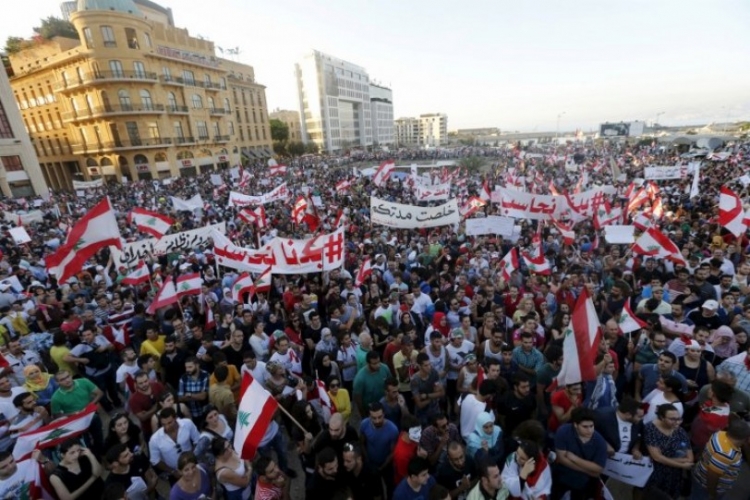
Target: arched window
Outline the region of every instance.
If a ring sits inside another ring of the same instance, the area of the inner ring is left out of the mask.
[[[140,95],[141,103],[144,109],[148,110],[153,109],[153,104],[150,92],[145,89],[140,90]]]
[[[224,98],[224,106],[225,112],[229,113],[231,109],[230,105],[230,101],[229,98]]]
[[[210,110],[214,110],[215,109],[215,105],[214,100],[211,96],[207,97],[207,103],[208,107]]]
[[[132,106],[130,96],[128,91],[124,89],[118,90],[118,96],[120,104],[122,110],[127,111],[132,110]]]
[[[175,109],[177,106],[177,102],[175,94],[172,92],[168,92],[168,104],[170,108]]]
[[[201,96],[194,94],[192,97],[192,101],[194,109],[199,109],[203,107],[203,102]]]

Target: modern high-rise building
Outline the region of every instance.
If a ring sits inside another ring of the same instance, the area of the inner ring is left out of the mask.
[[[5,197],[23,197],[37,195],[45,195],[49,191],[21,115],[15,101],[8,77],[4,69],[0,66],[0,190]]]
[[[313,51],[302,59],[295,67],[299,96],[303,142],[313,141],[323,150],[331,152],[349,148],[366,147],[373,145],[372,86],[369,75],[363,67],[342,60],[318,51]],[[390,90],[380,87],[374,91],[379,95],[384,95],[386,89],[390,100]]]
[[[447,115],[438,113],[421,114],[418,118],[409,117],[396,119],[394,123],[395,129],[395,141],[400,146],[433,147],[440,147],[447,139],[448,134],[447,127]]]
[[[253,67],[217,57],[213,42],[190,36],[187,30],[175,27],[171,11],[148,0],[79,0],[69,18],[79,35],[76,39],[56,37],[50,40],[32,40],[8,57],[12,68],[11,86],[47,183],[51,188],[70,188],[73,180],[88,180],[104,177],[108,182],[193,175],[217,168],[226,168],[242,159],[266,158],[272,154],[264,86],[256,83]]]
[[[370,94],[372,125],[373,141],[373,145],[386,146],[394,143],[393,103],[392,90],[383,86],[371,83],[370,86]]]
[[[299,112],[291,110],[283,110],[277,109],[269,113],[269,119],[276,119],[287,125],[289,132],[288,142],[302,142],[302,133],[301,129],[300,116]]]

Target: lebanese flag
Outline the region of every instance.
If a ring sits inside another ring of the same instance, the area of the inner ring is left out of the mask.
[[[170,277],[164,283],[145,313],[152,315],[159,309],[170,305],[176,303],[179,299],[174,283]]]
[[[553,224],[561,234],[563,237],[563,245],[572,245],[575,240],[575,233],[571,225],[566,225],[559,221],[552,219]]]
[[[56,276],[58,283],[63,283],[83,268],[84,264],[102,248],[112,246],[122,250],[122,241],[114,211],[107,196],[102,201],[85,214],[72,229],[64,245],[59,248],[56,252],[46,257],[47,270]]]
[[[340,181],[335,185],[335,191],[339,193],[344,192],[350,189],[351,187],[351,181],[347,179]]]
[[[719,223],[728,230],[737,238],[747,230],[747,226],[745,222],[745,216],[741,200],[738,195],[725,186],[722,186],[720,191],[719,210]]]
[[[331,399],[329,395],[326,390],[325,383],[322,381],[316,379],[316,383],[318,394],[320,401],[321,405],[327,407],[330,411],[331,415],[337,412],[335,404]]]
[[[503,279],[506,283],[510,281],[511,273],[519,268],[519,261],[517,249],[516,247],[513,247],[500,261],[498,264],[498,268],[500,271]]]
[[[372,274],[372,267],[371,258],[367,258],[362,264],[359,269],[356,276],[355,281],[355,286],[359,287],[363,284],[365,279]]]
[[[485,202],[489,202],[491,199],[491,191],[489,187],[489,183],[488,180],[484,180],[484,181],[481,188],[479,192],[479,198]]]
[[[522,256],[526,265],[531,273],[543,275],[551,275],[551,268],[548,260],[541,254],[536,257],[533,257],[527,253],[522,253]]]
[[[205,315],[205,321],[204,330],[210,330],[216,328],[216,323],[213,310],[209,304],[207,298],[204,297],[206,314]]]
[[[55,420],[35,430],[26,432],[19,435],[13,449],[13,455],[16,461],[20,461],[30,458],[32,453],[36,448],[41,450],[55,447],[68,439],[78,436],[88,431],[98,405],[92,403],[79,412]]]
[[[248,209],[244,209],[239,212],[238,215],[239,218],[249,224],[254,224],[260,229],[264,229],[267,225],[266,213],[263,205],[261,205],[252,210]]]
[[[632,219],[632,223],[635,227],[641,231],[646,231],[650,227],[652,227],[653,223],[651,219],[647,215],[643,213],[639,213]]]
[[[173,219],[158,213],[140,208],[133,208],[128,216],[128,220],[129,224],[134,224],[140,231],[151,235],[158,239],[162,238],[169,230],[174,223]]]
[[[254,293],[254,281],[248,272],[243,272],[245,273],[240,274],[237,279],[232,286],[232,297],[234,301],[238,303],[242,303],[242,294],[246,292],[250,292],[251,298]]]
[[[314,202],[308,202],[306,207],[305,214],[303,219],[312,233],[316,232],[320,224],[320,217],[315,206]]]
[[[395,163],[392,161],[386,161],[381,164],[377,169],[373,177],[373,182],[376,186],[381,187],[385,185],[390,177],[391,173],[395,170]]]
[[[651,215],[654,220],[659,220],[663,218],[664,212],[662,200],[661,196],[657,196],[652,202],[651,211]]]
[[[459,210],[461,217],[468,218],[481,209],[487,204],[480,198],[475,196],[471,196],[467,201]]]
[[[101,334],[116,347],[116,351],[119,352],[125,347],[130,345],[129,324],[126,324],[118,327],[113,324],[103,326]]]
[[[337,215],[333,227],[338,228],[342,226],[343,225],[345,226],[348,222],[348,217],[344,214],[344,210],[340,207],[337,212]]]
[[[278,406],[277,402],[271,395],[259,382],[255,381],[249,372],[244,372],[241,388],[241,398],[237,416],[234,441],[234,449],[238,450],[242,459],[251,460],[255,458],[257,450],[273,418]]]
[[[24,481],[28,488],[28,492],[24,491],[23,486],[21,490],[16,492],[16,498],[23,498],[47,500],[54,500],[57,498],[42,465],[34,459],[30,458],[26,461],[17,464],[19,469],[26,472]]]
[[[630,333],[648,327],[647,323],[641,320],[633,313],[628,300],[626,300],[618,321],[618,327],[623,334]]]
[[[292,214],[292,218],[295,223],[299,225],[304,222],[306,214],[308,203],[307,199],[303,196],[300,196],[296,201],[293,207]]]
[[[646,188],[641,188],[629,200],[627,208],[627,213],[633,212],[642,206],[649,198],[648,192]]]
[[[261,273],[259,277],[254,281],[254,287],[256,293],[266,292],[270,290],[272,285],[272,268],[270,265],[265,271]]]
[[[239,167],[240,171],[240,178],[239,187],[241,188],[245,188],[249,183],[251,179],[251,175],[241,166]]]
[[[269,169],[269,173],[271,176],[280,175],[285,175],[287,171],[287,166],[282,164],[283,165],[278,165],[270,166]]]
[[[547,390],[551,392],[557,387],[564,387],[571,384],[596,380],[596,374],[594,366],[594,355],[597,351],[597,346],[601,338],[599,319],[593,302],[585,286],[579,296],[574,307],[569,328],[565,332],[563,344],[563,362],[559,374]]]
[[[122,284],[127,285],[133,285],[133,286],[145,283],[150,280],[150,274],[148,268],[144,262],[141,260],[135,270],[127,275],[121,282]]]
[[[199,273],[190,273],[178,277],[176,281],[176,288],[178,297],[181,297],[185,295],[199,295],[201,292],[201,288],[203,281]]]
[[[253,211],[249,209],[244,209],[239,211],[237,215],[239,219],[248,224],[255,224],[256,219],[255,215]]]
[[[652,201],[659,195],[660,191],[659,187],[653,181],[649,181],[649,182],[645,188],[649,198]]]
[[[687,265],[677,245],[655,227],[649,227],[635,242],[632,248],[634,254],[644,255],[666,259],[679,264]]]

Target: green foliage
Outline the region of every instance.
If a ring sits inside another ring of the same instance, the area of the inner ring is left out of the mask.
[[[273,144],[273,149],[276,155],[283,156],[288,156],[287,145],[285,141],[274,141]]]
[[[25,47],[28,42],[21,37],[9,36],[6,40],[4,51],[9,54],[14,54],[20,51]]]
[[[34,32],[45,39],[50,39],[56,36],[78,39],[78,33],[72,23],[63,19],[54,16],[50,16],[45,19],[41,19],[41,25],[33,28]]]
[[[486,162],[484,158],[479,157],[475,156],[463,158],[459,161],[459,166],[465,168],[469,174],[478,174]]]
[[[271,136],[274,141],[284,142],[288,140],[289,136],[289,129],[288,125],[281,121],[277,119],[270,119],[269,121],[271,132]]]
[[[319,148],[317,143],[310,141],[312,142],[308,142],[305,146],[305,152],[308,154],[318,154],[319,152]]]
[[[297,141],[293,142],[289,142],[287,145],[287,149],[288,153],[292,156],[300,156],[305,153],[305,147],[304,143]]]

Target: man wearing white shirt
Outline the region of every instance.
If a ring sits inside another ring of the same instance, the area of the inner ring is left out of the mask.
[[[123,362],[116,370],[116,381],[120,389],[126,394],[130,394],[129,386],[127,382],[129,376],[134,381],[135,374],[140,370],[139,366],[137,364],[137,355],[132,347],[129,346],[124,348],[121,354]]]
[[[110,353],[114,350],[114,346],[103,336],[95,333],[96,327],[90,322],[85,322],[81,336],[82,342],[71,349],[69,362],[77,362],[85,365],[85,375],[108,396],[101,399],[101,404],[107,412],[122,405],[115,378],[115,372],[110,361]]]
[[[164,472],[170,475],[170,483],[174,484],[179,478],[179,472],[177,466],[179,455],[186,451],[192,451],[201,436],[192,420],[177,418],[174,408],[163,408],[159,415],[160,428],[154,433],[149,441],[150,462],[160,472]]]
[[[285,336],[280,336],[276,342],[276,350],[273,354],[268,362],[275,362],[283,366],[288,374],[292,374],[301,377],[302,373],[301,363],[299,357],[290,347],[289,339]]]
[[[266,369],[266,363],[262,361],[257,360],[257,357],[254,351],[250,349],[243,354],[243,364],[241,367],[241,374],[244,378],[244,373],[249,373],[253,378],[253,379],[258,381],[265,386],[265,383],[269,375]]]
[[[414,299],[414,304],[411,309],[411,311],[423,318],[427,310],[434,303],[429,295],[422,293],[420,286],[417,284],[412,286],[412,295]]]
[[[22,386],[25,382],[24,368],[29,365],[36,364],[41,364],[41,359],[38,353],[32,350],[23,350],[17,337],[8,343],[8,351],[4,356],[10,367],[13,373],[11,376],[11,383],[15,386]]]
[[[35,430],[48,423],[50,419],[49,414],[43,406],[37,406],[37,401],[35,396],[28,392],[23,392],[14,397],[13,403],[19,413],[11,420],[9,430],[14,440],[19,434]]]
[[[480,413],[492,411],[487,408],[487,401],[496,393],[496,386],[493,381],[485,379],[478,389],[478,394],[468,394],[460,403],[460,426],[462,436],[466,442],[469,436],[474,432],[477,418]]]

